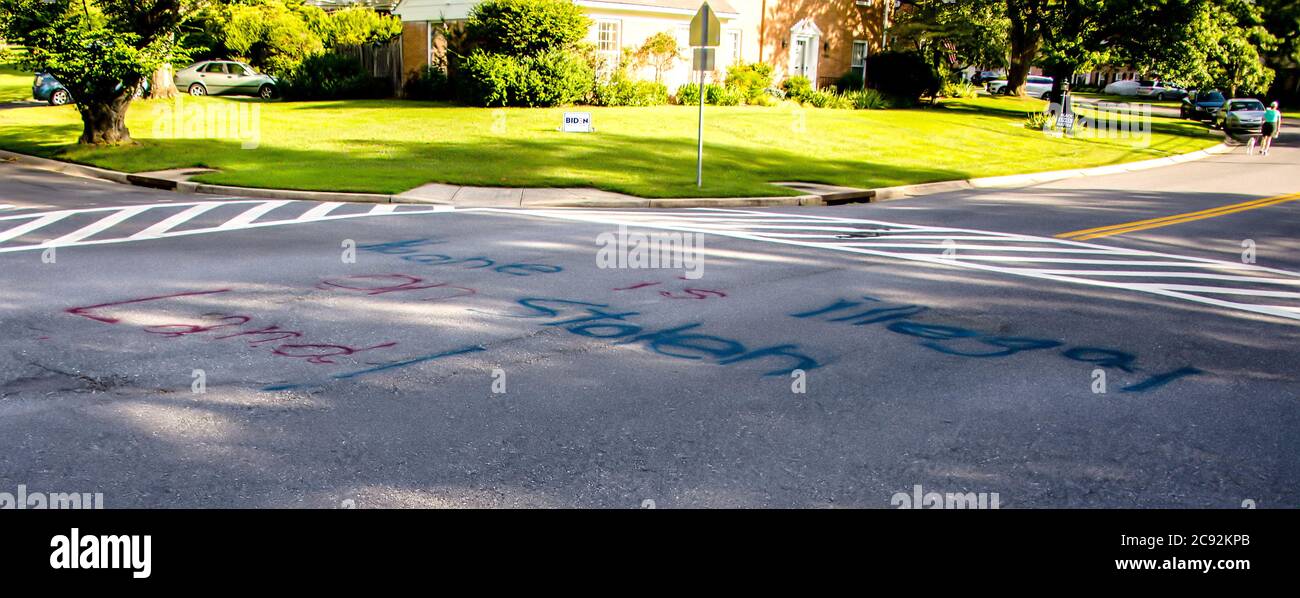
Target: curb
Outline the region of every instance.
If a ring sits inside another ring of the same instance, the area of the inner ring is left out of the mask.
[[[1222,143],[1213,147],[1186,154],[1137,162],[1091,168],[948,181],[844,192],[777,197],[741,198],[633,198],[614,200],[560,200],[520,201],[520,208],[655,208],[822,206],[889,201],[960,190],[1023,187],[1054,181],[1138,171],[1190,162],[1232,151],[1232,147]],[[416,199],[408,196],[366,193],[306,191],[225,186],[131,174],[8,151],[0,149],[0,159],[56,172],[117,183],[175,192],[233,196],[265,199],[392,204],[419,204],[456,205],[450,201],[435,199]]]
[[[1010,188],[1025,187],[1050,182],[1084,177],[1099,176],[1139,171],[1196,161],[1212,156],[1231,152],[1233,148],[1225,142],[1209,148],[1185,154],[1136,162],[1082,169],[1076,169],[939,182],[874,189],[873,202],[891,201],[960,190]]]

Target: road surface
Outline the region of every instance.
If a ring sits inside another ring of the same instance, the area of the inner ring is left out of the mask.
[[[106,507],[136,507],[891,507],[897,493],[978,493],[1011,507],[1266,507],[1300,506],[1300,373],[1300,200],[1300,152],[1293,134],[1268,157],[1231,154],[1158,170],[1065,181],[1024,189],[967,191],[872,205],[742,210],[504,210],[245,200],[149,191],[0,164],[0,492],[103,493]],[[612,250],[650,238],[700,250],[672,268],[631,268],[639,256]]]

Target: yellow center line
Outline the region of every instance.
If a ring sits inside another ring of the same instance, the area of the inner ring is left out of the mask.
[[[1065,238],[1079,241],[1155,228],[1226,215],[1249,210],[1300,200],[1300,192],[1265,198],[1202,210],[1162,217],[1069,232],[1056,235],[1057,238]]]

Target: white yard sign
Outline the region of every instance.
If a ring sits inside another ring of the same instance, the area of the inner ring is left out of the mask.
[[[591,113],[587,112],[566,112],[564,115],[564,121],[562,130],[565,132],[578,133],[589,133],[593,132]]]

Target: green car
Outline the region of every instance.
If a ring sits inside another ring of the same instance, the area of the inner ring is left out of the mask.
[[[277,81],[273,77],[258,73],[249,65],[233,61],[214,60],[196,63],[178,71],[174,77],[178,89],[183,90],[193,96],[214,95],[249,95],[269,99],[277,95]]]

